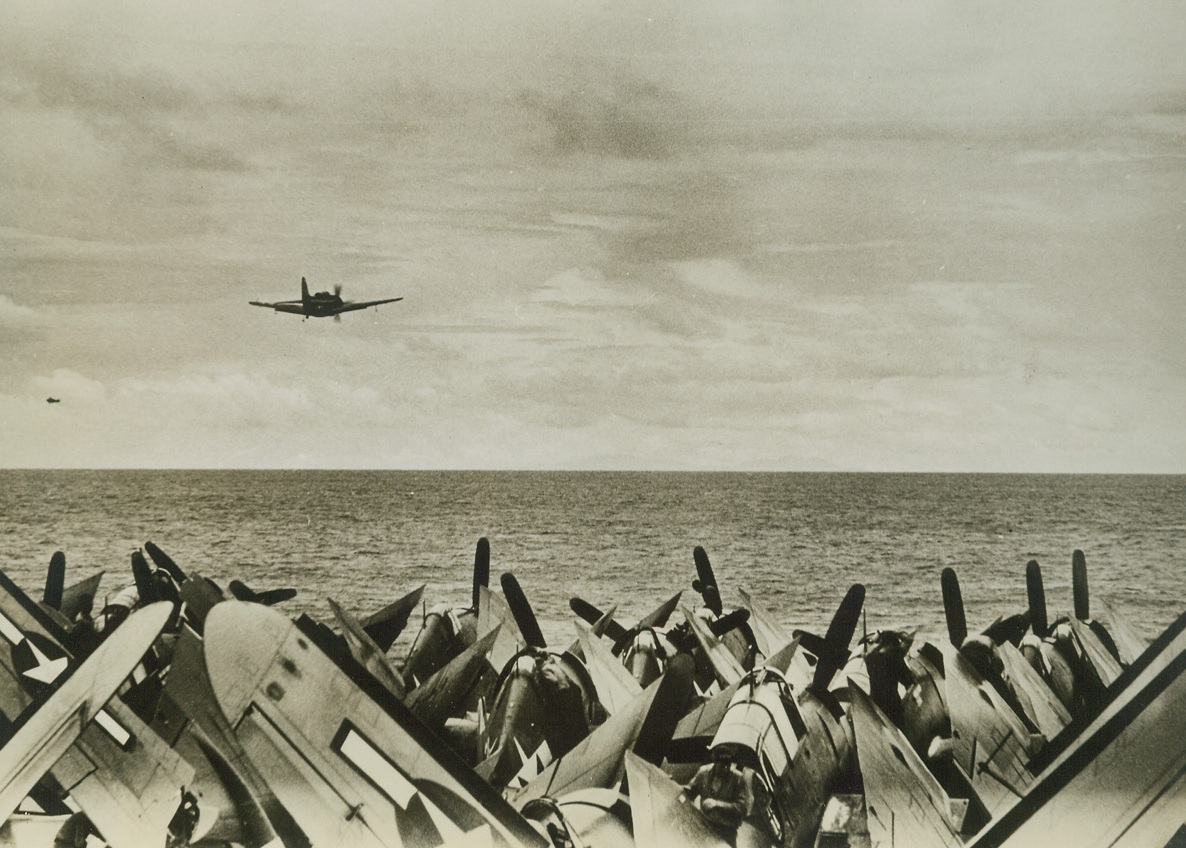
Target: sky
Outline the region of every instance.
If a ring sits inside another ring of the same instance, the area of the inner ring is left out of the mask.
[[[0,468],[291,468],[1186,473],[1186,50],[1186,3],[906,0],[902,2],[489,0],[279,0],[266,4],[7,0],[0,20]],[[314,291],[341,286],[346,299],[405,298],[337,321],[274,313],[247,303],[296,298],[304,275]]]

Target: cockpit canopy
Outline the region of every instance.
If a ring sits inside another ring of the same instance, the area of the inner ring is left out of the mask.
[[[712,750],[726,745],[734,749],[741,763],[755,767],[763,760],[774,773],[782,773],[795,758],[801,740],[807,730],[790,684],[775,669],[760,669],[752,672],[743,680],[729,705],[712,741]]]

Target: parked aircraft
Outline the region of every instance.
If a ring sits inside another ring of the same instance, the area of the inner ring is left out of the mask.
[[[1019,848],[1036,845],[1073,845],[1085,848],[1132,848],[1178,844],[1186,815],[1186,736],[1181,729],[1186,707],[1186,617],[1181,615],[1108,689],[1097,713],[1077,719],[1063,736],[1045,749],[1032,767],[1039,775],[1026,792],[968,843],[969,848]]]
[[[402,671],[405,687],[410,691],[475,642],[478,637],[478,620],[482,597],[481,589],[489,586],[490,550],[488,539],[482,537],[477,542],[473,569],[471,606],[467,607],[451,607],[446,604],[435,605],[428,611],[403,664]]]
[[[0,749],[0,820],[7,818],[36,783],[84,734],[89,726],[102,715],[108,716],[101,722],[105,732],[131,734],[103,709],[161,632],[172,612],[168,604],[149,605],[128,620],[118,633],[108,640],[41,703],[18,719],[15,732]],[[108,812],[116,818],[127,818],[128,812],[105,806],[91,812],[97,817]],[[126,773],[110,770],[106,777],[129,777]],[[173,786],[175,802],[181,804],[180,790]]]
[[[399,845],[438,846],[480,830],[491,845],[545,846],[546,840],[488,784],[483,781],[367,672],[305,616],[294,623],[270,608],[237,600],[217,604],[207,616],[204,649],[205,660],[215,699],[239,742],[314,845],[391,846]]]
[[[332,293],[325,291],[310,294],[306,280],[303,276],[301,282],[301,291],[302,295],[300,300],[273,302],[265,302],[249,301],[250,305],[271,308],[276,311],[300,315],[304,318],[313,317],[333,317],[338,321],[342,313],[360,310],[402,300],[402,297],[360,302],[344,301],[340,294],[342,286],[336,285]]]

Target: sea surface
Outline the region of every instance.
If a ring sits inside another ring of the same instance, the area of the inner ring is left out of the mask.
[[[327,597],[364,616],[423,583],[425,604],[469,605],[474,548],[480,536],[490,540],[492,584],[504,572],[514,572],[537,613],[549,644],[567,645],[575,635],[567,601],[577,595],[605,608],[616,604],[620,620],[636,620],[680,589],[693,605],[694,545],[708,551],[727,607],[747,588],[787,626],[822,630],[851,583],[865,584],[867,629],[918,627],[929,637],[945,634],[939,572],[950,565],[960,576],[970,630],[1025,607],[1025,565],[1034,558],[1042,567],[1051,618],[1071,610],[1071,557],[1076,547],[1086,554],[1093,597],[1103,597],[1150,638],[1186,610],[1186,476],[909,474],[577,472],[76,471],[0,471],[0,568],[38,600],[52,552],[66,553],[68,583],[104,570],[101,599],[131,582],[130,553],[150,539],[186,569],[225,583],[236,577],[256,589],[294,586],[300,594],[280,608],[331,622]]]

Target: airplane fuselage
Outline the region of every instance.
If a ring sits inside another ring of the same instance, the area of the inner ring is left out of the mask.
[[[306,317],[329,317],[340,313],[343,302],[342,298],[329,292],[319,292],[304,299],[302,304]]]
[[[734,696],[711,745],[731,745],[743,751],[743,762],[755,770],[755,804],[749,820],[767,831],[776,842],[795,846],[816,824],[829,796],[846,785],[853,771],[855,746],[851,727],[839,705],[829,693],[821,696],[809,689],[797,694],[778,672],[767,669],[752,673]]]

